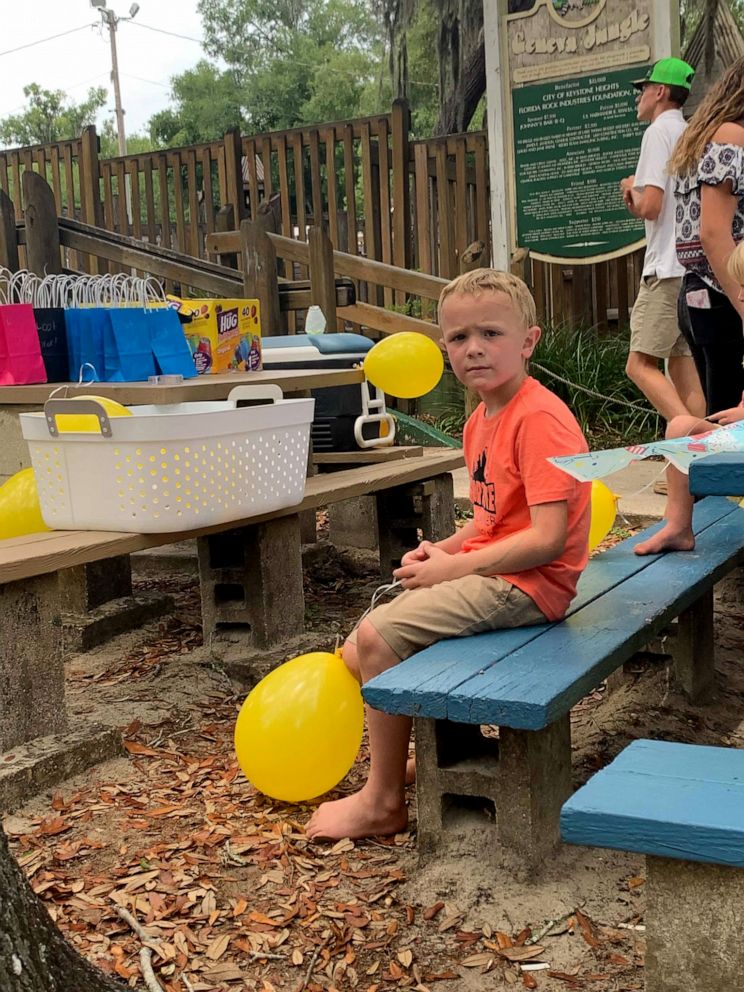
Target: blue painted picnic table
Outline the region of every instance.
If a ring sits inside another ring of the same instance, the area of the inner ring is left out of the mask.
[[[720,496],[744,496],[744,452],[724,452],[706,456],[693,462],[690,467],[689,477],[690,491],[697,496],[715,495]]]

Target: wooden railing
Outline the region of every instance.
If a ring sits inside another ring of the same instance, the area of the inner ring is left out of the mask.
[[[58,215],[199,258],[207,258],[209,236],[254,219],[269,200],[277,201],[278,235],[306,244],[310,225],[326,224],[335,251],[442,278],[456,276],[469,245],[480,241],[486,264],[490,256],[488,147],[485,131],[417,141],[410,140],[408,107],[397,100],[389,114],[242,138],[234,128],[215,142],[101,160],[95,130],[88,127],[79,140],[0,152],[0,188],[8,194],[20,218],[24,209],[22,178],[26,169],[38,172],[52,187]],[[624,326],[639,282],[641,252],[602,265],[550,265],[532,261],[528,270],[541,319],[590,323],[604,329],[616,321]],[[392,284],[363,278],[359,286],[360,304],[388,307],[406,305],[406,292]],[[307,262],[295,259],[296,275],[303,275]],[[76,267],[87,261],[73,257]]]

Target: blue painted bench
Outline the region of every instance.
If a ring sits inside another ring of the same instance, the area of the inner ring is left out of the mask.
[[[564,805],[560,819],[562,839],[570,843],[639,852],[647,855],[646,908],[646,992],[720,992],[741,988],[744,969],[744,949],[741,939],[742,907],[744,903],[744,779],[744,750],[656,741],[642,740],[630,744],[609,766],[599,772]]]
[[[679,617],[673,651],[676,676],[690,699],[703,699],[714,679],[713,620],[713,585],[744,560],[744,513],[730,500],[711,496],[696,505],[693,520],[698,543],[693,553],[637,557],[632,548],[655,528],[621,543],[592,560],[580,580],[578,592],[567,617],[561,622],[445,640],[425,649],[371,681],[362,689],[367,703],[383,712],[413,715],[416,739],[419,850],[436,851],[451,814],[482,799],[493,806],[497,836],[503,848],[536,867],[559,841],[559,810],[571,791],[570,709]],[[498,725],[498,740],[483,736],[480,725]]]

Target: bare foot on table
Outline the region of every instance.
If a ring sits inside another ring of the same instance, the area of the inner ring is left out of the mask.
[[[672,551],[692,551],[695,546],[695,538],[691,529],[687,528],[680,530],[667,523],[661,530],[645,541],[635,546],[634,550],[636,555],[649,555]]]
[[[363,789],[358,792],[342,799],[321,804],[311,818],[306,828],[307,836],[313,839],[320,838],[336,840],[346,838],[356,839],[378,835],[390,835],[401,832],[406,828],[408,821],[407,807],[402,803],[400,807],[382,808],[377,800],[373,802]]]

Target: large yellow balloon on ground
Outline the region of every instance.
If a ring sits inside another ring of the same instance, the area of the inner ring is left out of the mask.
[[[441,377],[444,366],[442,352],[432,339],[423,334],[415,332],[401,332],[382,339],[371,348],[364,359],[364,372],[369,381],[389,395],[399,398],[413,398],[423,396],[436,386]]]
[[[0,487],[0,540],[50,530],[44,522],[41,514],[37,486],[32,467],[17,472]]]
[[[251,691],[240,710],[235,729],[235,748],[239,764],[249,781],[261,792],[273,798],[293,802],[313,798],[333,788],[348,772],[354,761],[362,738],[364,711],[360,688],[338,654],[316,652],[294,658],[271,672]]]
[[[605,538],[609,533],[615,521],[617,510],[617,497],[604,483],[595,479],[592,483],[591,500],[591,519],[589,537],[589,552],[593,551]]]
[[[97,416],[93,414],[59,414],[57,418],[57,427],[60,433],[75,432],[100,432],[100,424]],[[115,400],[105,397],[93,395],[78,395],[75,399],[95,400],[102,406],[110,418],[126,416],[132,416],[131,411]]]

